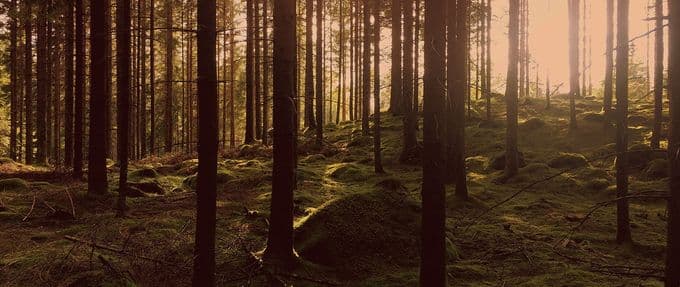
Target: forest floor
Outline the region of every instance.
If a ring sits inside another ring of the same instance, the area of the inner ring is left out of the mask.
[[[449,286],[661,286],[666,229],[664,200],[659,198],[667,189],[665,153],[647,148],[652,118],[651,104],[633,100],[630,122],[631,157],[628,163],[632,170],[630,193],[635,195],[630,204],[634,245],[618,245],[615,241],[616,224],[614,174],[614,128],[606,124],[598,102],[591,98],[578,100],[578,130],[568,131],[568,101],[558,96],[548,110],[543,100],[520,101],[520,149],[526,164],[517,176],[503,184],[498,183],[505,139],[503,100],[498,94],[493,100],[495,122],[485,122],[473,109],[466,128],[469,202],[461,202],[453,196],[453,187],[447,189],[447,239]],[[402,119],[384,115],[383,152],[386,174],[373,174],[371,137],[361,137],[360,124],[348,122],[326,128],[326,148],[320,151],[310,148],[314,139],[301,138],[298,176],[299,182],[295,197],[296,249],[302,260],[293,270],[280,273],[267,272],[253,254],[265,248],[271,187],[271,148],[249,145],[223,155],[219,162],[217,264],[218,286],[263,286],[268,275],[294,286],[417,286],[418,278],[420,227],[420,190],[422,174],[420,166],[399,164]],[[129,199],[129,217],[115,218],[116,166],[110,166],[110,196],[87,197],[85,183],[69,181],[67,176],[44,168],[24,166],[5,159],[0,162],[0,232],[0,286],[185,286],[190,284],[195,222],[195,174],[198,162],[189,155],[176,155],[133,162],[130,177],[138,197]],[[483,111],[483,99],[472,107]]]

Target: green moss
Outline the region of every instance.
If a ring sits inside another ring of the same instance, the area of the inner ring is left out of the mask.
[[[361,168],[359,165],[351,163],[339,163],[337,164],[333,164],[326,167],[325,175],[335,180],[342,181],[355,181],[353,182],[368,180],[369,176],[366,171],[366,168]]]
[[[573,153],[561,153],[556,157],[555,157],[548,162],[548,165],[551,167],[561,169],[573,169],[587,166],[588,162],[584,155]]]
[[[159,175],[154,169],[150,168],[142,168],[129,172],[128,176],[130,181],[138,181],[144,179],[156,178],[160,176]]]
[[[15,191],[13,192],[21,191],[25,191],[29,189],[29,184],[25,181],[23,179],[15,178],[10,178],[8,179],[4,179],[0,180],[0,191]]]

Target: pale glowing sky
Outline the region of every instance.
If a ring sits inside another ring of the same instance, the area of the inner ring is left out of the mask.
[[[561,90],[566,91],[569,71],[568,66],[568,17],[567,0],[529,0],[530,18],[530,47],[533,60],[538,62],[540,81],[544,82],[546,70],[549,70],[552,84],[557,85],[562,82],[566,83]],[[507,69],[507,44],[508,0],[492,0],[494,18],[492,25],[492,57],[494,81],[494,89],[501,89],[504,85],[505,73]],[[594,89],[598,89],[604,76],[605,57],[603,55],[605,51],[606,19],[606,0],[587,0],[590,12],[587,22],[589,33],[592,33],[592,76]],[[648,0],[630,0],[630,38],[648,32],[647,15]],[[646,37],[633,42],[636,52],[633,61],[645,63],[647,44]],[[530,81],[535,81],[535,64],[532,64]],[[653,43],[654,39],[653,34],[649,41],[651,46],[650,56],[653,57]],[[654,13],[654,8],[649,9],[650,15]],[[650,25],[654,25],[653,20]]]

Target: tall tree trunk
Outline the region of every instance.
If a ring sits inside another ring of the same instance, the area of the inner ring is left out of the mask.
[[[90,26],[90,81],[89,124],[88,165],[88,194],[105,194],[108,186],[106,164],[106,124],[105,111],[106,107],[105,103],[107,74],[106,69],[106,47],[110,45],[106,40],[106,17],[109,7],[105,5],[97,5],[98,0],[90,0]]]
[[[447,285],[445,234],[445,220],[446,216],[445,203],[445,174],[442,168],[445,164],[445,143],[446,131],[441,122],[445,117],[445,78],[446,22],[446,1],[442,0],[425,0],[424,51],[425,68],[424,81],[424,134],[423,171],[422,202],[422,230],[421,237],[422,243],[420,273],[420,286],[442,287]]]
[[[17,0],[12,0],[11,3],[9,15],[11,19],[10,30],[10,79],[11,83],[10,100],[10,138],[9,155],[12,160],[17,160],[17,125],[19,122],[17,118],[19,106],[17,106],[18,102],[18,67],[17,52],[18,30]]]
[[[261,72],[262,70],[261,45],[262,39],[260,15],[260,2],[264,0],[254,0],[254,34],[255,32],[254,48],[255,66],[254,64],[255,94],[255,139],[262,139],[262,100],[262,76]]]
[[[465,101],[469,89],[467,85],[468,73],[467,65],[468,55],[467,45],[469,36],[468,23],[468,10],[469,4],[468,0],[449,0],[448,18],[448,35],[447,84],[447,153],[447,181],[454,183],[456,187],[456,196],[463,199],[468,198],[466,180],[464,151]]]
[[[418,120],[417,116],[419,109],[420,80],[420,48],[419,48],[421,28],[421,0],[415,0],[415,8],[414,45],[414,73],[413,78],[414,82],[413,87],[413,111],[416,115],[414,126],[418,129]]]
[[[374,127],[373,131],[374,145],[373,147],[374,151],[374,171],[377,173],[385,173],[382,165],[381,144],[381,118],[380,111],[381,113],[380,94],[381,87],[380,80],[380,0],[373,0],[373,6],[374,19],[373,30],[373,49],[374,47],[373,55],[374,73],[373,77],[374,81],[373,90],[374,112]],[[401,97],[399,97],[396,102],[401,102]],[[401,61],[400,55],[397,61]],[[397,54],[401,54],[400,49]],[[398,72],[402,72],[400,68]],[[400,14],[401,10],[397,13]],[[399,74],[398,78],[401,78]]]
[[[273,10],[273,38],[274,42],[273,57],[273,68],[274,140],[272,194],[270,212],[270,224],[267,245],[264,255],[265,262],[272,265],[288,266],[293,262],[295,257],[293,249],[293,192],[296,187],[296,157],[295,92],[296,42],[297,44],[296,33],[295,0],[275,0]]]
[[[651,147],[654,149],[660,149],[660,143],[662,124],[663,94],[663,84],[664,54],[664,46],[663,39],[664,35],[663,26],[663,0],[655,0],[655,13],[656,21],[655,42],[654,47],[655,51],[654,66],[654,122],[651,140]]]
[[[112,133],[113,129],[113,109],[112,105],[113,95],[113,68],[112,45],[107,45],[106,50],[106,67],[107,79],[105,85],[105,121],[105,153],[108,159],[113,157],[114,142]],[[106,22],[106,43],[112,43],[112,34],[111,30],[113,26],[112,23],[111,0],[106,0],[104,5],[107,5]]]
[[[370,11],[369,0],[363,0],[363,35],[362,68],[362,132],[365,136],[369,134],[370,92],[370,46],[371,42],[370,17]]]
[[[622,197],[627,196],[628,190],[628,173],[627,169],[628,159],[627,151],[628,147],[628,96],[629,36],[629,30],[628,26],[629,16],[629,0],[617,0],[617,45],[616,68],[616,113],[617,117],[616,134],[616,150],[617,154],[616,167],[616,184],[617,190],[616,195],[619,200],[617,200],[617,243],[627,243],[632,241],[630,225],[628,200]]]
[[[506,101],[507,119],[506,146],[505,160],[506,162],[504,178],[509,178],[517,174],[519,166],[517,138],[518,126],[518,85],[517,70],[519,62],[518,56],[519,48],[519,10],[520,0],[510,0],[509,19],[509,30],[508,34],[509,40],[508,65],[505,97]]]
[[[680,4],[676,1],[668,1],[669,17],[669,70],[668,89],[670,101],[670,111],[671,121],[669,131],[668,155],[670,160],[670,179],[669,184],[670,196],[667,207],[668,221],[665,280],[665,286],[674,287],[680,286],[680,158],[677,156],[680,152],[680,79],[676,78],[680,69],[680,55],[677,54],[680,49],[680,28],[678,25],[680,17]]]
[[[305,118],[304,126],[310,128],[315,128],[316,124],[314,113],[314,85],[313,78],[314,80],[313,61],[313,42],[312,38],[313,16],[314,8],[313,10],[314,0],[306,0],[305,5],[306,12],[305,27],[305,106],[304,111],[305,115],[304,120]]]
[[[580,95],[579,72],[579,51],[578,47],[579,33],[579,11],[580,9],[579,0],[568,0],[569,22],[569,46],[570,78],[570,94],[569,98],[570,102],[570,117],[569,126],[570,130],[577,129],[575,105],[575,99]]]
[[[338,124],[340,120],[346,121],[347,117],[346,86],[346,75],[345,40],[345,22],[344,13],[343,0],[340,0],[339,3],[340,16],[339,47],[339,67],[340,79],[338,87],[340,95],[339,96],[339,100],[342,102],[338,104],[339,108],[337,112],[338,116],[336,118],[336,124]],[[341,105],[342,111],[339,110]]]
[[[197,184],[197,215],[196,224],[194,270],[192,280],[193,286],[215,286],[215,242],[216,220],[216,192],[218,137],[218,118],[217,109],[218,105],[217,88],[216,42],[217,35],[216,28],[216,0],[199,0],[197,4],[197,38],[198,82],[197,86],[198,92],[198,142],[199,162]]]
[[[402,80],[401,75],[402,71],[401,54],[402,31],[401,22],[401,5],[402,0],[391,0],[391,19],[392,29],[391,33],[392,37],[391,54],[391,83],[390,106],[390,112],[394,114],[400,115],[403,111]]]
[[[65,71],[64,86],[65,90],[64,103],[65,112],[64,113],[65,126],[64,131],[64,165],[67,167],[72,167],[74,150],[73,143],[74,136],[73,132],[74,126],[74,111],[73,113],[74,105],[74,0],[69,0],[65,2],[65,42],[64,46],[65,50],[64,54],[65,58]]]
[[[262,24],[263,22],[262,36],[263,50],[262,48],[263,59],[262,64],[263,62],[262,84],[263,88],[262,97],[262,133],[261,137],[264,145],[268,145],[269,115],[269,78],[270,68],[268,28],[268,0],[262,0],[263,10],[263,17]]]
[[[149,76],[150,84],[150,106],[149,115],[150,123],[149,148],[152,155],[156,154],[156,130],[155,101],[156,99],[155,94],[156,90],[155,67],[155,0],[150,0],[149,15],[149,52],[150,78]]]
[[[173,148],[173,128],[174,124],[173,107],[173,85],[174,77],[173,73],[174,67],[174,58],[173,19],[173,4],[171,0],[166,0],[165,4],[166,30],[165,41],[166,49],[165,66],[166,70],[165,87],[165,107],[164,112],[165,136],[164,140],[165,152],[172,152]]]
[[[519,36],[520,34],[519,41],[519,83],[520,81],[519,88],[519,98],[523,99],[527,96],[527,92],[525,89],[524,80],[526,72],[524,63],[526,58],[525,40],[524,33],[525,35],[525,26],[526,28],[525,21],[526,19],[524,11],[525,3],[528,0],[520,0],[520,15]]]
[[[350,0],[350,20],[349,18],[350,26],[349,37],[350,45],[349,49],[350,51],[349,82],[349,101],[348,105],[349,119],[350,121],[354,121],[354,114],[355,88],[355,79],[354,75],[355,71],[354,60],[355,43],[354,32],[355,26],[354,17],[355,13],[354,8],[353,1]]]
[[[24,2],[24,37],[25,41],[24,50],[24,81],[25,93],[24,97],[25,109],[25,164],[33,164],[33,97],[32,86],[33,68],[32,37],[32,0],[28,0]]]
[[[36,85],[37,89],[36,98],[36,154],[35,159],[38,164],[47,164],[47,132],[46,128],[47,120],[47,70],[46,70],[48,62],[47,57],[47,46],[46,42],[47,34],[47,2],[39,3],[36,19],[36,32],[37,36],[36,43],[36,62],[37,78]]]
[[[317,0],[316,15],[316,89],[316,145],[320,148],[323,144],[324,109],[324,99],[323,56],[323,20],[324,0]]]
[[[130,78],[131,62],[130,52],[131,38],[131,9],[130,0],[117,0],[116,7],[116,75],[117,111],[117,153],[119,165],[119,184],[118,189],[119,195],[117,203],[118,212],[118,216],[124,216],[126,208],[127,176],[128,170],[129,113],[129,107],[131,82]]]
[[[414,34],[413,26],[414,22],[413,11],[414,0],[406,0],[403,2],[404,26],[403,57],[403,110],[405,114],[403,121],[403,145],[400,157],[400,162],[405,163],[412,162],[418,155],[416,131],[417,113],[413,103],[414,91],[414,71],[413,66]]]
[[[486,65],[486,85],[487,89],[486,94],[486,113],[487,121],[491,121],[492,117],[491,110],[491,99],[492,95],[491,78],[491,20],[493,16],[492,12],[492,8],[491,4],[492,0],[487,0],[487,9],[486,22],[487,22],[486,29],[486,56],[487,60]]]
[[[246,120],[245,127],[245,138],[244,140],[245,144],[252,144],[255,140],[255,119],[254,96],[255,98],[254,59],[254,22],[254,0],[246,0],[247,10],[247,14],[246,19],[247,23],[246,42],[246,65],[245,69],[246,77],[246,107],[245,116]]]
[[[229,84],[230,106],[229,104],[230,122],[230,148],[234,149],[236,145],[235,140],[235,116],[234,112],[235,100],[235,93],[234,89],[235,83],[235,41],[234,37],[235,33],[234,16],[234,4],[233,0],[229,0],[229,7],[230,10],[229,14],[229,18],[231,27],[230,32],[230,38],[229,57],[230,61]]]
[[[73,177],[78,180],[82,179],[83,171],[83,130],[84,126],[83,119],[84,109],[85,75],[85,31],[83,23],[85,23],[83,2],[84,0],[76,0],[75,11],[75,19],[74,23],[81,23],[76,25],[75,43],[76,47],[75,59],[75,90],[74,113],[74,145],[73,168]]]
[[[587,79],[586,74],[589,69],[587,65],[587,34],[588,30],[586,17],[587,13],[587,0],[582,0],[582,5],[581,22],[582,22],[581,27],[582,31],[581,40],[581,64],[582,68],[580,69],[581,83],[581,92],[580,92],[583,97],[587,96]]]
[[[606,8],[607,10],[607,17],[606,48],[606,64],[605,68],[604,91],[604,97],[603,110],[605,115],[609,115],[612,107],[613,91],[614,55],[614,0],[607,0]]]
[[[147,153],[147,98],[147,94],[148,90],[147,85],[146,66],[147,62],[146,53],[146,45],[147,37],[146,33],[147,29],[147,18],[142,16],[146,14],[146,6],[144,0],[138,0],[138,10],[139,20],[140,46],[141,55],[139,56],[141,65],[140,70],[140,91],[139,114],[139,148],[140,152],[139,157],[142,158],[146,157]]]
[[[550,109],[551,107],[551,93],[550,80],[549,75],[546,75],[546,88],[545,92],[546,100],[546,109]]]

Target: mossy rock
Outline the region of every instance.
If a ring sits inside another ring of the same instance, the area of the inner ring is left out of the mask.
[[[151,168],[142,168],[129,172],[128,176],[131,180],[132,179],[156,178],[160,176],[159,175],[157,171]]]
[[[146,182],[132,182],[128,183],[128,187],[131,188],[135,188],[147,194],[151,194],[162,195],[166,193],[166,192],[162,186],[158,183],[154,181],[150,181]]]
[[[602,123],[605,121],[605,117],[603,113],[589,112],[585,112],[580,115],[584,121],[600,123]]]
[[[175,168],[177,170],[177,174],[182,175],[190,175],[196,173],[198,168],[198,160],[196,159],[190,159],[176,165]]]
[[[523,130],[531,131],[535,130],[540,129],[546,126],[546,125],[545,121],[539,118],[531,118],[521,123],[520,124],[520,128],[525,129]]]
[[[144,192],[140,189],[136,187],[128,185],[125,196],[131,198],[137,198],[148,197],[149,195]],[[119,189],[116,189],[116,192],[119,192]]]
[[[390,265],[409,266],[417,267],[419,263],[420,219],[419,204],[411,199],[405,193],[380,190],[354,194],[328,202],[319,208],[296,227],[295,243],[296,249],[304,259],[322,265],[331,267],[344,274],[364,274],[368,275]]]
[[[592,179],[588,181],[584,184],[584,187],[591,190],[600,191],[604,190],[608,188],[610,184],[608,180],[601,178],[595,178],[597,179]]]
[[[552,159],[548,163],[548,165],[553,168],[564,169],[568,168],[569,169],[573,169],[588,166],[588,161],[585,156],[575,153],[560,153],[558,156]]]
[[[4,157],[0,157],[0,164],[16,164],[16,162],[10,158]]]
[[[501,153],[492,158],[490,162],[488,167],[491,169],[496,170],[501,170],[505,169],[506,162],[506,158],[505,153]],[[527,166],[524,155],[522,152],[518,152],[518,158],[519,168]]]
[[[216,183],[219,185],[221,184],[225,184],[235,179],[236,177],[230,172],[222,170],[218,170],[216,179]],[[186,189],[195,191],[197,187],[197,174],[195,174],[185,178],[182,183],[184,189],[185,188]]]
[[[473,157],[469,157],[465,159],[466,170],[473,172],[483,172],[489,159],[487,157],[483,156],[475,156]]]
[[[629,126],[644,126],[648,124],[648,120],[646,117],[639,115],[630,115],[628,118],[628,122]]]
[[[164,165],[160,166],[155,169],[157,173],[164,175],[168,175],[172,174],[176,172],[175,166],[169,165]]]
[[[312,163],[322,161],[326,159],[326,157],[322,154],[313,154],[308,156],[307,156],[300,161],[302,163]]]
[[[650,162],[647,167],[643,170],[641,175],[643,179],[652,180],[656,180],[665,178],[669,177],[669,173],[670,169],[669,161],[666,159],[655,159]]]
[[[0,192],[5,191],[24,191],[29,189],[29,183],[19,178],[10,178],[8,179],[4,179],[0,180]]]
[[[627,155],[628,157],[627,164],[629,168],[640,170],[645,168],[652,159],[665,158],[665,152],[659,153],[653,150],[646,144],[639,143],[630,146]]]
[[[360,136],[356,136],[352,137],[352,139],[347,145],[348,148],[366,146],[371,146],[373,143],[373,138],[369,136],[368,136],[358,135]]]
[[[363,181],[369,178],[369,175],[362,170],[358,165],[351,163],[339,163],[328,166],[325,175],[336,180],[345,181]]]
[[[484,121],[480,121],[478,125],[478,128],[487,129],[499,129],[504,127],[504,125],[503,123],[499,121],[489,120],[482,120]]]

